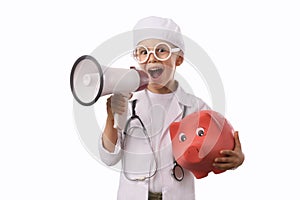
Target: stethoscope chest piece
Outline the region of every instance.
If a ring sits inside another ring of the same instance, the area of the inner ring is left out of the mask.
[[[184,177],[184,171],[182,167],[175,161],[174,162],[174,166],[172,170],[172,174],[177,181],[182,181]]]

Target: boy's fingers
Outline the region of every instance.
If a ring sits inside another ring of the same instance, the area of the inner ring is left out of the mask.
[[[235,131],[234,133],[235,147],[236,148],[242,149],[241,148],[241,143],[239,137],[238,131]]]

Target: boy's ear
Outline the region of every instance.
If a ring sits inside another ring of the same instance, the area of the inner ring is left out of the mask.
[[[176,66],[179,66],[183,63],[184,59],[183,55],[181,54],[177,57],[176,62]]]

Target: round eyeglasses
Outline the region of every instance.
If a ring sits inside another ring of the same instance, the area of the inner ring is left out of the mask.
[[[160,61],[164,61],[168,60],[171,56],[173,52],[179,52],[180,50],[180,48],[171,48],[168,44],[164,42],[159,42],[161,43],[156,44],[152,51],[150,50],[146,47],[142,45],[138,45],[134,50],[133,55],[135,59],[136,59],[138,63],[143,63],[147,61],[151,53],[153,53],[154,57],[158,60]]]

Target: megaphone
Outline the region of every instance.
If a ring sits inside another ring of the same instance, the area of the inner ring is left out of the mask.
[[[147,87],[149,80],[148,75],[144,71],[135,69],[131,67],[130,69],[120,68],[101,67],[101,66],[95,58],[89,55],[84,55],[77,59],[74,64],[71,71],[70,80],[71,90],[74,97],[77,102],[84,106],[90,106],[97,102],[98,98],[109,94],[120,94],[129,99],[129,93],[145,89]],[[121,115],[115,114],[114,117],[114,127],[121,130],[125,127],[127,112]]]

